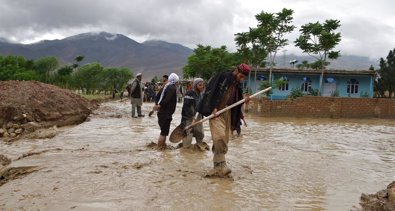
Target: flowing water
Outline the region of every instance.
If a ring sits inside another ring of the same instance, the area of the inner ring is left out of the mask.
[[[242,127],[242,135],[231,139],[227,156],[228,165],[233,170],[231,178],[205,178],[205,173],[212,168],[212,155],[210,151],[202,152],[180,149],[160,151],[147,146],[150,142],[156,142],[159,132],[156,114],[149,118],[147,115],[153,104],[146,104],[142,107],[147,117],[135,119],[130,118],[130,104],[126,101],[116,101],[102,104],[86,122],[76,126],[61,128],[59,134],[52,139],[20,140],[13,143],[0,143],[0,153],[13,160],[9,166],[17,169],[23,167],[35,167],[33,172],[9,181],[0,187],[0,210],[348,210],[358,208],[360,193],[374,193],[384,188],[395,179],[395,121],[378,119],[370,120],[316,119],[284,118],[266,118],[245,114],[248,127]],[[179,103],[172,122],[171,131],[180,123],[181,104]],[[210,133],[207,122],[204,122],[206,141],[211,147]]]

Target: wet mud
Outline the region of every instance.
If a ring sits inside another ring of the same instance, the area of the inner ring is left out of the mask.
[[[361,193],[374,193],[394,180],[395,122],[385,120],[350,120],[279,118],[264,118],[245,113],[248,128],[243,126],[240,136],[234,136],[230,142],[226,162],[233,172],[226,178],[204,177],[212,168],[212,152],[178,148],[177,144],[167,142],[169,149],[157,150],[156,143],[160,132],[156,115],[148,116],[154,104],[144,104],[143,111],[147,116],[143,118],[130,118],[131,105],[128,101],[105,102],[89,116],[88,120],[80,125],[56,128],[56,135],[39,138],[24,138],[11,143],[0,142],[1,185],[0,190],[0,210],[352,210],[363,209],[359,205]],[[180,123],[181,104],[179,103],[171,125],[171,131]],[[208,124],[204,124],[205,136],[204,141],[212,145]]]

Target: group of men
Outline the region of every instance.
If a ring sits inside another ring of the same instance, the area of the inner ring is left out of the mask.
[[[240,84],[250,72],[250,67],[246,64],[242,63],[230,71],[221,72],[213,76],[208,82],[206,87],[203,79],[199,78],[194,79],[192,89],[185,94],[182,110],[182,114],[181,125],[187,126],[200,119],[204,116],[209,116],[213,114],[214,118],[209,119],[210,132],[213,143],[212,149],[213,155],[213,169],[208,172],[208,176],[225,176],[230,174],[231,170],[227,165],[225,156],[228,150],[228,144],[231,132],[236,129],[231,125],[237,125],[240,121],[242,114],[240,105],[219,114],[217,112],[243,99],[248,103],[249,99],[249,95],[243,96],[243,92]],[[161,149],[167,149],[166,139],[170,132],[170,124],[176,108],[177,100],[177,83],[179,79],[176,73],[171,73],[168,78],[166,74],[163,78],[164,85],[161,90],[158,92],[153,110],[157,110],[158,123],[161,131],[158,140],[158,147]],[[204,135],[202,124],[197,124],[191,129],[186,131],[186,135],[180,145],[185,148],[195,147],[201,150],[208,149],[208,145],[203,141]],[[131,90],[132,116],[136,118],[145,116],[141,113],[142,97],[141,80],[141,73],[136,75],[136,79],[132,84]],[[196,144],[192,146],[192,137],[196,138]],[[134,114],[137,107],[137,116]]]

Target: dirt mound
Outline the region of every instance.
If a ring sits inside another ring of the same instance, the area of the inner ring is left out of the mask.
[[[372,194],[362,194],[360,200],[360,204],[363,210],[376,211],[394,211],[395,209],[395,181],[394,181],[388,185],[386,189],[376,192],[378,193]]]
[[[0,137],[11,139],[16,138],[23,134],[34,131],[39,128],[47,128],[55,125],[60,126],[78,124],[86,120],[92,109],[93,105],[87,100],[78,95],[73,93],[69,90],[63,89],[55,86],[34,81],[0,81]]]

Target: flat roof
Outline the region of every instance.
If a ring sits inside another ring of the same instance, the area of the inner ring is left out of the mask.
[[[324,70],[324,74],[341,75],[367,75],[374,76],[377,72],[373,70]],[[273,68],[271,73],[296,73],[296,74],[300,73],[309,74],[320,74],[321,70],[310,69],[306,69],[280,68]],[[269,73],[271,69],[267,68],[252,68],[252,74],[256,69],[257,71],[258,72]]]

